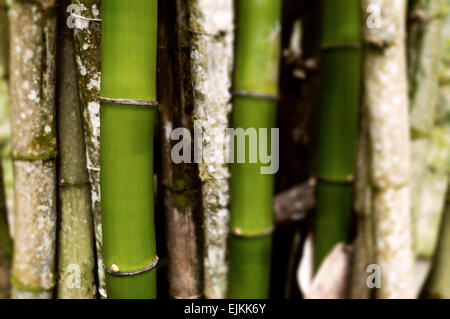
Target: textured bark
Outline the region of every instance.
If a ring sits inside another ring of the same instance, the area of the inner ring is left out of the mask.
[[[423,0],[413,2],[409,15],[410,22],[409,27],[408,40],[410,98],[410,111],[412,138],[411,154],[412,159],[411,193],[416,194],[412,199],[413,233],[415,251],[418,256],[431,257],[435,249],[439,223],[443,207],[447,183],[447,176],[434,157],[428,156],[437,143],[433,132],[436,116],[435,111],[439,96],[438,83],[444,15],[445,0]]]
[[[192,85],[190,71],[190,51],[188,39],[185,1],[167,0],[160,2],[159,27],[158,82],[165,84],[159,86],[159,99],[161,107],[162,175],[162,182],[164,189],[165,216],[167,225],[166,233],[169,259],[168,269],[169,281],[169,292],[171,297],[176,298],[189,299],[198,298],[203,295],[202,289],[201,228],[201,187],[196,164],[175,164],[171,158],[171,151],[174,143],[170,137],[172,129],[180,127],[187,128],[193,133],[193,112]]]
[[[370,169],[369,129],[367,109],[361,110],[360,127],[358,142],[356,169],[355,192],[354,206],[356,214],[356,220],[357,234],[354,243],[354,249],[352,258],[349,293],[349,297],[353,299],[366,299],[370,298],[371,294],[367,286],[367,279],[368,273],[366,272],[367,266],[374,263],[374,243],[373,220],[373,212],[371,208],[371,198]]]
[[[21,1],[17,0],[12,2],[11,11],[11,83],[11,107],[12,153],[14,161],[14,179],[15,215],[14,219],[15,235],[12,281],[14,286],[13,298],[51,298],[54,282],[54,270],[56,226],[56,171],[55,158],[57,154],[55,111],[55,70],[56,28],[55,1]]]
[[[203,133],[203,139],[196,140],[197,145],[202,144],[203,148],[202,161],[199,165],[199,175],[202,182],[204,242],[204,295],[208,298],[225,298],[227,282],[227,267],[226,252],[229,216],[228,204],[229,200],[229,180],[230,174],[225,159],[226,140],[225,134],[228,123],[228,116],[231,110],[231,72],[233,61],[233,0],[212,1],[206,0],[192,0],[187,2],[189,15],[189,29],[191,36],[191,58],[194,101],[194,109],[195,129]]]
[[[368,109],[371,162],[372,205],[374,217],[376,259],[381,269],[382,286],[376,292],[378,298],[412,298],[414,294],[414,278],[413,274],[414,262],[412,249],[409,182],[410,174],[410,144],[408,112],[408,92],[405,43],[406,27],[405,28],[407,0],[363,0],[362,7],[364,22],[363,36],[365,41],[364,78],[364,107]],[[370,5],[380,8],[380,18],[371,16],[367,10]]]
[[[87,156],[87,164],[91,188],[91,196],[94,219],[96,250],[99,287],[99,292],[102,298],[106,298],[105,275],[103,268],[103,250],[102,237],[100,179],[100,104],[98,99],[100,91],[101,49],[101,25],[99,21],[100,18],[101,0],[73,0],[72,3],[78,5],[80,9],[80,14],[84,19],[79,18],[75,19],[75,26],[74,30],[76,61],[78,72],[78,78],[81,102],[84,120],[84,125]]]
[[[6,0],[0,0],[0,115],[1,122],[0,125],[0,149],[3,149],[8,137],[9,125],[9,121],[2,120],[8,115],[8,95],[7,88],[9,60],[9,24],[7,14]],[[8,226],[6,201],[3,177],[3,168],[0,161],[0,299],[8,298],[10,293],[10,286],[9,281],[12,253],[11,255],[12,243]],[[2,124],[5,122],[8,124]]]
[[[93,223],[90,198],[88,173],[86,166],[86,156],[80,100],[77,81],[73,80],[77,78],[73,40],[73,32],[66,26],[66,7],[70,2],[66,0],[60,8],[59,21],[57,76],[58,82],[57,90],[58,128],[59,149],[60,153],[59,162],[59,221],[58,282],[58,299],[86,299],[95,297],[94,267]]]

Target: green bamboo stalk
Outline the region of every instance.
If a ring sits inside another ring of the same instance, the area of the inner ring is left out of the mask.
[[[51,298],[54,285],[54,273],[56,226],[56,165],[55,160],[57,153],[55,113],[55,71],[56,27],[55,1],[16,1],[11,4],[11,71],[11,107],[12,155],[14,162],[14,194],[15,200],[13,269],[12,274],[12,283],[14,287],[12,294],[13,298]]]
[[[416,194],[412,199],[413,234],[415,253],[423,257],[431,257],[435,249],[444,202],[448,177],[439,165],[439,158],[431,158],[432,149],[436,145],[435,136],[436,108],[439,96],[438,84],[442,37],[442,32],[444,24],[444,18],[445,0],[410,1],[408,36],[409,74],[410,99],[411,157],[412,168],[411,185],[412,194]]]
[[[450,183],[447,187],[447,195],[445,207],[441,222],[438,244],[435,252],[431,271],[422,292],[422,297],[431,298],[441,298],[446,299],[450,298],[450,272],[447,270],[450,269],[450,254],[448,253],[450,249]],[[445,20],[445,25],[442,40],[443,42],[442,63],[440,83],[440,98],[436,114],[436,123],[441,132],[441,138],[440,147],[431,152],[442,158],[442,166],[446,168],[446,175],[449,176],[450,162],[450,40],[450,16],[448,13]],[[450,5],[449,0],[446,5]]]
[[[315,267],[317,270],[323,260],[337,243],[348,241],[349,224],[352,208],[352,192],[355,170],[360,84],[361,39],[359,5],[359,0],[325,0],[323,4],[322,27],[322,67],[321,84],[322,88],[317,163],[317,175],[319,180],[317,190],[317,213],[315,237]]]
[[[157,109],[153,107],[102,102],[101,107],[101,183],[103,222],[104,254],[104,265],[113,271],[127,272],[138,271],[150,265],[156,258],[156,251],[154,221],[153,180],[153,128]],[[102,24],[102,71],[101,92],[102,98],[152,101],[156,101],[157,6],[157,0],[110,0],[103,3]],[[156,298],[156,269],[135,275],[123,276],[108,273],[106,277],[108,298]]]
[[[229,180],[230,174],[228,166],[224,165],[226,144],[225,131],[230,126],[228,118],[231,111],[231,74],[233,63],[233,40],[234,34],[233,17],[233,0],[193,0],[188,2],[190,40],[192,49],[191,62],[194,103],[193,115],[195,119],[194,125],[196,130],[203,133],[203,137],[197,136],[196,145],[202,145],[202,160],[198,165],[202,191],[202,196],[204,243],[203,249],[204,253],[203,267],[204,271],[204,294],[206,298],[225,298],[226,294],[228,270],[227,257],[227,243],[229,224]]]
[[[86,155],[79,93],[77,81],[72,80],[77,77],[73,39],[73,32],[66,23],[66,9],[71,1],[67,0],[62,2],[59,11],[59,24],[58,47],[57,74],[58,83],[57,88],[58,136],[60,154],[59,161],[59,211],[58,276],[57,295],[59,299],[89,299],[95,297],[94,262],[93,225],[88,174],[86,166]]]
[[[73,0],[72,4],[76,5],[75,9],[75,14],[79,14],[83,19],[68,20],[74,23],[74,37],[80,97],[83,112],[85,137],[87,153],[87,164],[91,188],[91,197],[94,219],[96,249],[99,293],[102,298],[106,298],[106,290],[105,273],[102,266],[103,262],[103,246],[101,212],[100,173],[100,104],[98,99],[100,92],[101,46],[101,0]]]
[[[259,128],[266,128],[268,132],[267,143],[271,147],[271,128],[275,128],[278,87],[278,81],[280,50],[281,18],[281,0],[247,0],[236,2],[237,22],[234,90],[248,94],[236,94],[234,100],[233,127],[245,129],[253,128],[257,130],[258,142],[260,137]],[[232,165],[231,193],[231,214],[230,227],[233,235],[230,240],[229,290],[227,295],[231,298],[269,298],[270,264],[272,237],[270,232],[273,227],[273,204],[274,176],[262,174],[261,169],[263,165],[259,158],[257,163],[249,163],[249,146],[247,141],[245,163],[236,163]],[[279,154],[272,154],[275,158]]]
[[[8,139],[9,124],[8,120],[3,120],[5,116],[9,119],[8,108],[9,101],[8,93],[9,59],[9,22],[7,14],[7,4],[5,0],[0,0],[0,112],[1,116],[0,143],[0,150],[3,150]],[[8,298],[10,294],[10,286],[9,282],[12,252],[12,244],[7,217],[7,211],[2,160],[0,158],[0,299]],[[3,122],[8,123],[4,126]]]
[[[172,298],[181,299],[194,299],[199,298],[203,295],[202,286],[202,264],[201,191],[201,186],[197,166],[189,163],[175,163],[171,157],[172,148],[175,142],[171,138],[172,128],[188,128],[193,132],[193,104],[190,53],[188,30],[188,18],[185,0],[166,0],[159,3],[159,20],[158,82],[165,85],[158,87],[158,94],[161,106],[160,115],[160,120],[162,132],[161,137],[161,179],[163,186],[167,240],[169,293]]]
[[[363,67],[364,71],[363,83],[364,91],[363,101],[364,108],[368,110],[369,126],[369,140],[371,159],[370,167],[371,185],[371,206],[373,210],[374,222],[376,262],[381,269],[381,288],[376,290],[376,298],[413,298],[415,294],[414,283],[414,258],[412,249],[409,182],[410,176],[410,146],[408,104],[408,91],[406,57],[406,20],[407,0],[363,0],[361,8],[364,19],[363,36],[365,46]]]

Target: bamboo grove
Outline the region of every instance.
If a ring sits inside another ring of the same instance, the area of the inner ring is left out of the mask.
[[[450,0],[0,0],[0,298],[33,299],[225,299],[346,299],[450,298]]]

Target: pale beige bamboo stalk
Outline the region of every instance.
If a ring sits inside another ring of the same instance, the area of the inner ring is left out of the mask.
[[[410,144],[408,110],[408,91],[406,61],[406,18],[407,0],[362,0],[362,10],[364,19],[363,34],[365,45],[364,70],[364,107],[368,108],[371,161],[372,206],[374,217],[376,262],[381,268],[381,288],[376,290],[376,297],[381,298],[414,298],[414,261],[412,247],[409,180],[410,176]]]
[[[15,298],[51,298],[55,280],[54,272],[56,227],[56,170],[55,159],[57,155],[55,113],[55,77],[56,27],[55,0],[20,1],[16,0],[12,2],[10,15],[11,19],[11,108],[12,154],[14,161],[14,183],[15,211],[14,224],[15,230],[12,281],[14,287],[12,295]]]
[[[231,72],[233,61],[233,0],[189,0],[188,4],[189,18],[189,30],[191,34],[191,58],[194,101],[194,109],[195,129],[199,132],[203,132],[203,140],[196,140],[197,145],[203,144],[203,159],[199,166],[199,173],[202,184],[203,203],[204,249],[204,295],[208,298],[224,298],[226,294],[228,266],[226,257],[229,214],[228,206],[229,198],[229,180],[230,174],[225,161],[225,131],[228,126],[228,115],[231,110],[230,96],[231,80]]]

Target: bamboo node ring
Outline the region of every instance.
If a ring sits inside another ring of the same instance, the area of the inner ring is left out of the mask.
[[[274,100],[278,101],[279,100],[279,96],[278,95],[265,93],[259,92],[239,91],[234,91],[233,95],[236,96],[246,97],[250,97],[262,99]]]
[[[71,12],[71,16],[75,18],[88,21],[101,22],[102,20],[103,19],[95,18],[90,18],[79,15],[72,13]]]
[[[243,234],[241,230],[239,229],[231,230],[230,233],[232,236],[242,238],[248,238],[250,239],[255,238],[259,238],[264,237],[270,235],[274,232],[275,228],[273,226],[268,229],[259,233],[255,234]]]
[[[152,107],[158,107],[160,102],[154,101],[139,100],[133,99],[121,99],[111,98],[99,97],[99,101],[101,102],[114,104],[125,105],[139,106]]]
[[[110,269],[104,264],[103,263],[103,267],[107,273],[108,273],[115,276],[134,276],[151,270],[155,268],[159,262],[159,258],[160,257],[156,256],[152,263],[145,267],[141,269],[134,271],[126,271],[128,272],[123,271],[119,271],[119,267],[115,264],[113,264]]]

